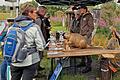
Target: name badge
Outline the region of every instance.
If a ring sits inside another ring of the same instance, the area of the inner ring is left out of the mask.
[[[84,22],[86,19],[87,18],[83,18]]]

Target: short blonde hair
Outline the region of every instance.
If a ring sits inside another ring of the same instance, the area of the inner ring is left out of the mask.
[[[28,16],[28,14],[29,12],[34,13],[32,12],[36,9],[35,6],[29,3],[30,4],[25,4],[21,6],[20,11],[22,15],[24,15]]]

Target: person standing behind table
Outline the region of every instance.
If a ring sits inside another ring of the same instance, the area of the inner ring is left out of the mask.
[[[47,8],[44,6],[38,6],[37,11],[38,17],[35,21],[36,24],[38,24],[42,31],[45,41],[47,42],[47,38],[46,25],[44,21],[46,13],[47,13]]]
[[[80,34],[80,20],[81,20],[80,7],[79,6],[77,7],[74,6],[72,9],[74,13],[74,17],[71,22],[70,29],[71,34],[72,33],[76,33]],[[85,62],[84,64],[83,61],[79,64],[75,66],[77,67],[81,67],[85,66]],[[74,61],[75,60],[81,59],[81,57],[73,57]]]
[[[80,9],[81,18],[80,19],[80,33],[83,37],[84,35],[87,41],[88,45],[91,45],[91,41],[92,33],[94,29],[93,17],[91,13],[89,12],[87,7],[85,6],[81,6]],[[82,70],[82,73],[86,73],[90,71],[91,71],[91,65],[92,61],[91,56],[83,56],[81,61],[81,65],[86,67]]]
[[[78,33],[79,35],[80,31],[80,19],[81,15],[80,17],[80,11],[78,7],[74,6],[72,9],[74,13],[74,19],[73,17],[71,22],[70,29],[70,33]],[[77,60],[80,58],[81,60],[81,57],[71,57],[71,61],[74,60],[72,61]],[[81,67],[81,63],[80,65],[76,65],[76,66],[77,67]],[[70,64],[73,65],[75,66],[74,64]]]
[[[34,23],[32,27],[31,27],[26,31],[24,32],[26,33],[25,38],[25,42],[26,46],[30,47],[34,46],[37,50],[37,51],[32,53],[27,56],[23,62],[19,63],[20,62],[13,63],[12,62],[10,67],[11,69],[11,80],[21,80],[22,77],[22,80],[33,80],[33,78],[36,72],[37,66],[37,64],[40,60],[38,51],[43,51],[44,47],[44,42],[43,44],[42,38],[39,31],[40,31],[39,28],[39,26],[38,25]],[[24,4],[26,5],[21,6],[21,11],[22,15],[18,16],[15,20],[15,23],[16,21],[19,25],[24,27],[25,26],[29,24],[35,20],[37,16],[35,7],[33,5],[29,4]]]
[[[50,31],[51,27],[50,20],[50,14],[46,14],[44,20],[45,24],[46,28],[45,26],[46,30],[47,40],[48,43],[48,39],[50,38]]]
[[[47,8],[44,6],[38,6],[37,10],[37,14],[38,16],[36,20],[35,21],[36,24],[38,24],[40,29],[41,29],[44,39],[45,42],[47,42],[47,34],[44,20],[45,17],[44,17],[47,11]],[[42,51],[39,55],[41,60],[40,61],[39,63],[38,61],[38,71],[46,69],[45,68],[40,66],[40,63],[43,57],[43,55],[44,51]]]
[[[73,33],[80,33],[80,11],[76,8],[72,11],[74,11],[74,15],[75,15],[71,22],[70,28],[70,32]]]

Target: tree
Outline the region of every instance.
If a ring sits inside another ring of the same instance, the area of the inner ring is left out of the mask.
[[[36,0],[32,0],[31,4],[32,3],[36,8],[38,5],[35,1]]]
[[[115,18],[120,17],[120,9],[119,11],[120,6],[119,6],[114,2],[113,1],[111,2],[106,3],[101,6],[101,18],[105,20],[108,26],[116,26]]]
[[[58,10],[59,11],[65,12],[66,8],[66,6],[62,6],[56,5],[57,6],[52,5],[48,5],[48,7],[46,4],[47,10],[49,11],[47,11],[50,15],[55,16],[55,14]]]

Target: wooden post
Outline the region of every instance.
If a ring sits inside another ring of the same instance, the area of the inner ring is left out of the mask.
[[[109,59],[105,58],[102,58],[100,62],[100,80],[112,80],[112,72],[109,67]]]

